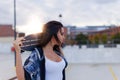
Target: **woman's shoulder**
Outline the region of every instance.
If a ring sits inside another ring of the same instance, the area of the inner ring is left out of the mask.
[[[29,63],[39,63],[37,62],[42,61],[42,58],[40,58],[39,51],[37,47],[35,50],[34,48],[33,52],[32,50],[29,56],[25,61],[24,66],[28,64]]]
[[[29,55],[30,59],[38,60],[37,59],[43,56],[43,52],[41,47],[38,47],[34,48],[33,52],[32,50],[30,55],[30,57]]]

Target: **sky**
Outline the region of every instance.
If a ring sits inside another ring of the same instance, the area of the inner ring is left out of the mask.
[[[41,25],[51,20],[57,20],[62,22],[64,26],[71,25],[72,25],[80,27],[91,25],[108,25],[112,24],[119,25],[120,23],[120,0],[16,0],[16,23],[17,29],[23,31],[29,28],[30,28],[31,24],[33,26],[34,25],[34,28],[36,27],[35,26],[43,26]],[[14,24],[14,16],[13,8],[14,10],[13,4],[14,0],[0,0],[0,24]],[[59,14],[63,15],[62,16],[60,19]],[[37,28],[36,28],[37,31],[39,29]]]

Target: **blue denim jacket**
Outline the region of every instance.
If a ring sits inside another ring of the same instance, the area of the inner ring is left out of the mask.
[[[46,78],[44,78],[45,76],[45,72],[44,74],[45,70],[45,68],[44,70],[45,65],[40,62],[43,62],[44,58],[44,55],[41,56],[40,54],[41,54],[37,48],[35,48],[35,51],[34,49],[28,58],[25,62],[24,66],[24,70],[28,72],[27,73],[30,75],[30,79],[33,80],[39,80],[43,79],[42,80]],[[58,53],[60,52],[55,52],[62,57],[64,58],[62,59],[64,59],[66,63],[66,67],[67,66],[67,62],[65,58],[64,57],[65,56],[62,56]],[[65,80],[65,68],[63,71],[63,80]],[[41,64],[42,64],[42,69],[40,68]],[[42,75],[43,78],[41,78]],[[43,54],[43,53],[42,52],[42,54]],[[44,66],[43,67],[43,65],[44,65]],[[42,74],[41,75],[41,73],[42,73]]]
[[[40,63],[39,65],[40,60],[41,60],[43,59],[38,56],[40,56],[38,51],[36,47],[34,51],[32,51],[32,52],[26,61],[24,65],[24,70],[26,70],[30,76],[32,80],[40,80]]]

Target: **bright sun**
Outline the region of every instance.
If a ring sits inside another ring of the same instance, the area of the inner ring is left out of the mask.
[[[37,33],[42,32],[42,27],[43,25],[42,20],[41,22],[38,16],[30,16],[29,20],[28,18],[27,24],[23,26],[19,26],[18,30],[21,32],[25,32],[26,35],[30,34],[34,34]]]

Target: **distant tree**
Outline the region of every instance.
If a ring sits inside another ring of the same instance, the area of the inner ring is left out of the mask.
[[[107,42],[107,35],[106,34],[102,34],[100,37],[101,43],[106,44]]]
[[[88,39],[89,43],[89,44],[93,44],[94,42],[94,35],[90,36],[89,37],[89,41]]]
[[[67,35],[65,40],[65,44],[68,45],[75,45],[76,43],[76,42],[72,37],[71,39],[70,35]]]
[[[95,44],[99,44],[99,42],[100,38],[98,34],[97,33],[94,37],[94,40]]]
[[[120,43],[120,33],[118,33],[114,35],[113,34],[112,39],[114,42],[115,43],[117,44]]]
[[[76,36],[75,41],[76,39],[77,44],[87,44],[88,38],[88,36],[81,33],[77,35]]]

